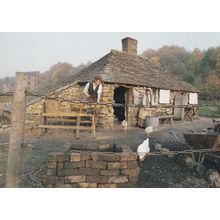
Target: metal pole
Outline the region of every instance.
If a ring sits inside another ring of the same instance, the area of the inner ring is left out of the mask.
[[[6,181],[6,187],[9,188],[15,188],[19,187],[20,168],[21,166],[22,147],[24,136],[25,117],[26,109],[26,96],[25,92],[27,87],[28,79],[27,75],[26,74],[17,72],[16,75],[16,79],[14,89],[13,102],[13,106],[11,118],[11,128],[9,145],[8,160],[7,170]]]

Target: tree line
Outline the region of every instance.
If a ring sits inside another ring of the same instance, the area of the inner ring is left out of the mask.
[[[220,47],[212,47],[205,50],[201,50],[198,48],[196,48],[192,51],[187,51],[184,47],[174,46],[163,46],[157,50],[149,49],[145,51],[142,55],[149,58],[150,62],[154,65],[161,68],[162,70],[166,70],[176,75],[185,81],[191,84],[197,88],[200,92],[200,98],[210,100],[215,100],[220,98]]]

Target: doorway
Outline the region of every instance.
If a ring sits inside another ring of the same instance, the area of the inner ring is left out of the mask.
[[[117,87],[114,91],[114,99],[116,106],[114,106],[114,115],[116,120],[120,122],[124,121],[122,120],[127,120],[127,107],[124,105],[128,104],[128,93],[129,89],[125,87],[121,86],[119,87]],[[120,106],[120,104],[121,104],[123,105]],[[118,103],[119,105],[117,105]]]

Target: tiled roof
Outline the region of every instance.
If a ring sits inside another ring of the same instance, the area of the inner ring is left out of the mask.
[[[131,85],[144,86],[158,88],[162,89],[177,90],[193,92],[198,92],[194,87],[187,83],[170,73],[165,72],[154,66],[149,62],[148,58],[123,52],[120,52],[115,50],[111,50],[111,52],[106,55],[86,68],[82,70],[71,78],[71,81],[84,82],[92,81],[95,75],[99,75],[102,76],[103,82],[110,83],[117,83]]]

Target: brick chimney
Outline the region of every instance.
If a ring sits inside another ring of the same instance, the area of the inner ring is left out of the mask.
[[[128,37],[123,39],[122,40],[122,50],[125,52],[135,55],[137,55],[137,42],[139,42],[135,39],[133,39]]]

